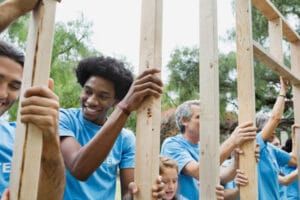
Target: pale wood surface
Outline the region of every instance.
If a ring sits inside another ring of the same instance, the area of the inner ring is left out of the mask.
[[[24,91],[32,85],[47,85],[50,71],[51,58],[53,39],[55,19],[56,1],[52,0],[43,0],[38,8],[33,11],[30,22],[30,27],[28,35],[26,54],[25,64],[23,72],[23,79],[20,97],[20,103],[22,100]],[[38,187],[42,148],[42,133],[38,128],[31,124],[21,124],[19,113],[18,115],[17,126],[13,160],[10,186],[11,194],[10,199],[13,200],[32,200],[37,199]]]
[[[270,0],[252,0],[252,4],[269,20],[275,20],[273,19],[281,18],[282,22],[283,34],[288,41],[293,42],[300,40],[300,38],[296,31],[291,28],[291,27],[284,17],[273,4]]]
[[[200,0],[200,32],[200,43],[199,48],[200,58],[199,62],[200,72],[200,99],[201,103],[200,108],[200,153],[200,183],[199,187],[200,191],[200,195],[199,199],[216,199],[215,188],[220,181],[219,176],[219,79],[218,56],[218,43],[217,20],[217,0]]]
[[[290,69],[282,63],[281,64],[278,60],[269,54],[271,53],[266,52],[261,45],[255,42],[253,44],[253,49],[255,58],[264,64],[268,67],[274,72],[281,76],[285,77],[286,79],[290,80],[293,85],[299,85],[300,83],[300,79],[293,73],[292,73]]]
[[[300,77],[300,41],[299,41],[295,43],[291,43],[291,65],[292,71],[295,76]],[[293,98],[294,112],[295,124],[296,124],[300,125],[300,85],[296,85],[298,86],[293,86]],[[297,162],[299,167],[300,165],[300,152],[299,154],[300,146],[300,130],[297,130],[296,133],[297,156]],[[300,183],[300,173],[298,173],[298,177],[299,183]],[[300,189],[300,184],[299,185],[299,191]]]
[[[255,98],[254,77],[253,54],[251,12],[251,4],[250,0],[236,0],[236,16],[237,50],[237,67],[238,75],[237,79],[238,91],[238,110],[239,108],[238,116],[239,124],[247,121],[251,121],[255,122]],[[241,200],[254,200],[258,199],[257,174],[257,168],[254,154],[255,146],[256,141],[246,142],[242,147],[245,153],[240,157],[240,167],[243,172],[245,172],[249,180],[249,184],[245,187],[240,187],[240,194]]]
[[[151,189],[159,173],[159,161],[160,139],[161,102],[161,99],[157,99],[151,98],[143,104],[137,112],[136,145],[136,154],[135,181],[139,188],[139,193],[135,197],[135,199],[144,200],[152,199]],[[141,72],[145,69],[154,67],[161,68],[162,38],[162,0],[143,0],[142,3],[141,29],[140,42],[140,57],[139,72]]]

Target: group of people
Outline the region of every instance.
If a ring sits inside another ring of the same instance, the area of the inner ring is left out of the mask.
[[[74,108],[64,109],[59,107],[59,99],[53,91],[54,83],[50,78],[48,87],[42,86],[35,86],[25,90],[23,100],[20,105],[20,119],[22,123],[32,123],[42,130],[43,138],[43,150],[38,199],[63,199],[67,200],[84,199],[115,199],[117,177],[119,172],[122,199],[131,199],[138,190],[138,186],[134,183],[135,137],[132,131],[124,128],[126,122],[131,112],[139,108],[146,99],[150,97],[158,98],[162,93],[162,83],[156,74],[161,71],[156,68],[147,69],[135,78],[122,62],[110,57],[98,56],[81,59],[76,68],[76,74],[78,82],[83,88],[80,96],[81,108]],[[227,140],[220,145],[220,163],[227,162],[226,166],[220,167],[220,185],[216,185],[216,193],[217,199],[239,199],[239,188],[248,184],[247,175],[239,169],[238,162],[239,154],[243,153],[238,147],[248,141],[255,140],[259,145],[255,152],[258,169],[259,200],[280,199],[280,187],[286,195],[287,188],[283,189],[280,184],[289,184],[296,180],[298,170],[294,171],[296,167],[296,148],[289,153],[275,147],[271,144],[274,139],[274,132],[283,114],[285,97],[288,87],[287,82],[281,77],[281,87],[280,92],[269,118],[259,118],[255,126],[254,122],[246,122],[239,125]],[[175,119],[179,133],[164,140],[161,149],[160,168],[156,183],[151,187],[153,198],[170,200],[175,199],[199,199],[199,162],[200,128],[200,100],[191,100],[183,103],[176,108]],[[1,117],[16,101],[21,88],[24,59],[24,54],[8,43],[0,41],[0,113]],[[9,185],[10,169],[13,153],[16,124],[0,119],[1,138],[0,143],[0,194],[3,200],[9,200]],[[0,31],[4,30],[13,20],[34,8],[39,0],[7,0],[0,4]],[[293,125],[293,134],[298,126]],[[110,115],[108,110],[115,108]],[[292,170],[294,176],[288,177]],[[50,194],[45,196],[41,194]]]

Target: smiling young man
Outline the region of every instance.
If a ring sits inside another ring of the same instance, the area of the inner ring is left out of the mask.
[[[24,94],[24,98],[21,104],[20,112],[21,116],[20,120],[24,123],[32,123],[42,130],[43,138],[43,149],[41,167],[41,173],[39,185],[39,190],[43,194],[48,193],[47,197],[42,197],[38,195],[38,199],[58,199],[62,198],[65,179],[63,160],[60,151],[60,147],[58,141],[58,136],[57,132],[58,124],[58,113],[59,105],[58,98],[50,88],[53,88],[53,81],[50,81],[49,88],[41,86],[32,87],[26,90]],[[0,41],[0,115],[2,116],[16,101],[19,95],[22,82],[22,78],[24,58],[23,53],[17,50],[12,46],[4,42]],[[3,119],[0,119],[0,196],[1,196],[4,190],[8,187],[9,181],[14,144],[16,123],[10,123]],[[54,187],[49,187],[50,184]]]
[[[67,183],[64,198],[65,200],[84,199],[114,199],[116,190],[117,176],[118,168],[120,171],[120,177],[122,197],[126,196],[129,191],[128,187],[130,182],[134,181],[135,138],[131,131],[123,128],[131,112],[137,109],[145,99],[151,96],[158,97],[162,94],[162,81],[155,75],[161,71],[154,68],[146,70],[134,81],[132,73],[126,68],[123,63],[113,58],[100,56],[102,57],[89,57],[79,62],[76,71],[77,79],[83,89],[80,98],[81,104],[81,108],[61,109],[60,116],[60,125],[59,129],[61,140],[61,147],[67,170]],[[108,116],[110,108],[116,107],[110,116]],[[159,196],[158,191],[151,194]]]

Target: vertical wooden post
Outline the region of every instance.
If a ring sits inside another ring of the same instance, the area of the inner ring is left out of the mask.
[[[253,55],[252,29],[251,6],[251,0],[236,0],[236,23],[237,45],[237,56],[238,88],[239,124],[247,121],[251,121],[255,122],[255,97],[254,78]],[[251,141],[243,145],[242,148],[244,150],[244,154],[240,158],[240,167],[242,171],[244,171],[249,179],[249,184],[245,187],[240,187],[240,196],[241,200],[247,200],[249,199],[254,200],[258,199],[257,171],[257,168],[254,154],[255,148],[255,141]]]
[[[200,0],[200,13],[199,17],[200,24],[199,28],[200,28],[199,56],[200,78],[199,82],[200,84],[200,98],[201,102],[200,109],[200,156],[200,183],[199,188],[200,194],[199,199],[216,199],[215,188],[219,181],[219,106],[219,80],[218,57],[217,8],[217,0]]]
[[[283,64],[284,58],[283,53],[282,42],[283,38],[282,25],[282,20],[279,18],[273,20],[268,22],[269,24],[269,29],[268,27],[269,32],[270,44],[270,53],[273,57],[277,59],[278,62]]]
[[[291,69],[294,75],[298,77],[300,77],[300,42],[299,40],[291,44]],[[293,85],[293,98],[294,112],[295,124],[300,124],[300,85]],[[299,149],[300,151],[300,132],[298,129],[296,132],[297,157],[297,162],[299,167],[300,165],[300,154]],[[300,184],[300,182],[300,174],[298,174],[298,178]],[[299,191],[300,189],[300,185],[299,183]]]
[[[139,193],[135,197],[135,199],[144,200],[152,199],[152,194],[151,189],[159,173],[160,128],[161,110],[161,100],[152,98],[146,101],[137,111],[136,156],[135,181],[139,188]],[[140,58],[139,71],[141,72],[147,68],[156,67],[161,68],[162,36],[162,0],[142,0],[142,7],[141,31],[140,40]]]
[[[42,0],[37,8],[33,12],[30,21],[30,26],[28,36],[25,63],[23,71],[23,79],[20,97],[20,103],[22,100],[24,91],[28,88],[35,85],[47,85],[50,72],[51,58],[53,40],[55,20],[56,0]],[[20,121],[20,113],[18,113],[18,117],[16,135],[10,182],[10,189],[11,191],[10,200],[33,200],[37,199],[40,169],[42,148],[42,132],[35,126],[31,124],[22,124]]]

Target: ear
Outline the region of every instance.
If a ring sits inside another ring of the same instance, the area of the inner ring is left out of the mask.
[[[181,124],[186,126],[186,125],[188,121],[187,119],[183,117],[183,118],[180,119]]]

